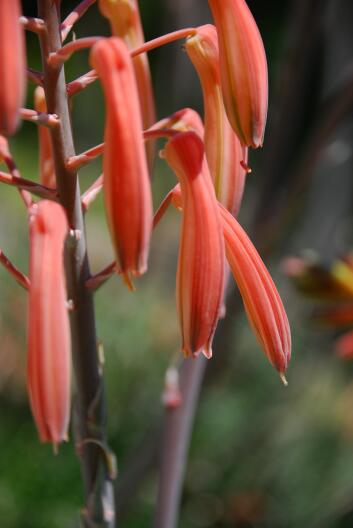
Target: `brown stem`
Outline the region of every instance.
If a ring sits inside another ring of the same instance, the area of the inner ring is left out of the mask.
[[[27,290],[29,290],[28,289],[30,285],[28,277],[18,270],[6,256],[3,252],[4,251],[0,250],[0,262],[21,286]]]
[[[56,194],[55,190],[45,187],[37,183],[14,175],[0,171],[0,182],[16,187],[20,190],[28,191],[33,194],[41,198],[44,198],[54,200],[56,199]]]
[[[46,26],[46,31],[40,38],[47,109],[49,113],[59,115],[59,125],[51,130],[52,144],[59,199],[66,211],[72,234],[67,244],[65,255],[68,293],[74,307],[70,314],[73,360],[76,380],[77,400],[77,443],[85,489],[85,507],[82,514],[82,525],[86,527],[113,528],[115,524],[115,514],[112,479],[102,447],[106,445],[106,433],[105,428],[106,416],[104,390],[101,372],[102,368],[97,348],[94,308],[92,294],[85,284],[90,275],[87,253],[85,231],[78,178],[76,172],[66,167],[66,160],[75,155],[66,88],[64,71],[61,65],[50,64],[48,60],[50,53],[56,53],[61,47],[59,3],[52,0],[38,0],[38,11]]]
[[[193,422],[207,360],[202,356],[194,360],[190,359],[184,361],[181,372],[180,381],[180,386],[182,397],[182,404],[177,409],[166,409],[164,423],[164,433],[162,447],[158,488],[158,495],[154,528],[176,528],[177,524],[182,486]]]

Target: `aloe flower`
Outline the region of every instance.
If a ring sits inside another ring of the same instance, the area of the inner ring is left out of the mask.
[[[285,382],[284,373],[288,365],[291,354],[291,338],[290,329],[287,317],[282,301],[270,275],[261,258],[245,232],[235,218],[230,215],[226,209],[220,206],[222,216],[227,259],[243,300],[248,319],[258,340],[271,364],[277,369]]]
[[[221,227],[225,243],[225,253],[234,278],[240,291],[249,321],[260,344],[271,364],[279,371],[282,381],[286,384],[284,373],[288,365],[291,354],[291,338],[290,329],[287,317],[282,301],[270,275],[254,246],[238,222],[222,205],[218,204],[221,222]],[[184,202],[180,185],[176,185],[170,192],[162,203],[155,215],[159,220],[170,202],[179,210],[184,210]]]
[[[55,446],[66,439],[70,412],[70,334],[63,260],[64,241],[68,231],[67,219],[63,208],[57,203],[43,200],[32,207],[29,220],[30,232],[30,254],[29,277],[30,281],[28,311],[28,385],[31,408],[38,430],[41,442],[51,442]]]
[[[138,0],[99,0],[99,7],[102,14],[107,17],[110,23],[113,36],[119,37],[123,39],[130,50],[139,47],[145,42],[144,35],[139,12]],[[155,107],[152,82],[147,54],[145,53],[134,57],[133,62],[134,69],[141,108],[142,120],[144,129],[150,127],[155,121]],[[155,146],[153,141],[147,144],[146,149],[150,170],[152,169],[155,151]]]
[[[47,187],[54,188],[56,187],[56,181],[53,154],[50,131],[47,127],[39,126],[38,128],[39,150],[39,171],[41,184]],[[34,96],[34,107],[37,112],[46,113],[47,111],[44,89],[39,86],[35,89]]]
[[[152,199],[143,140],[143,130],[136,84],[133,68],[128,49],[122,39],[113,37],[100,40],[91,50],[91,61],[101,80],[106,102],[105,146],[103,161],[105,206],[112,240],[116,255],[118,270],[131,287],[129,274],[138,276],[146,271],[150,237],[152,226]]]
[[[221,83],[226,110],[230,123],[244,146],[251,146],[255,148],[262,146],[267,115],[268,97],[268,81],[266,57],[262,40],[258,28],[245,0],[209,0],[209,5],[214,19],[218,34],[220,53]]]
[[[18,19],[21,15],[20,0],[1,0],[0,3],[0,108],[0,134],[11,135],[15,133],[19,120],[19,110],[22,105],[25,93],[26,80],[25,73],[25,46],[23,30]]]
[[[239,213],[245,182],[247,157],[247,148],[242,146],[237,136],[230,125],[225,110],[222,96],[220,75],[218,41],[216,28],[209,24],[198,28],[196,34],[188,38],[186,42],[186,50],[189,57],[196,69],[201,83],[204,101],[205,127],[204,137],[206,157],[214,184],[217,198],[235,217]]]
[[[164,152],[164,156],[176,175],[180,183],[183,212],[177,276],[177,305],[182,335],[182,348],[186,356],[195,355],[201,352],[207,357],[211,357],[212,353],[211,344],[219,316],[222,302],[224,278],[224,246],[219,213],[215,195],[204,154],[204,148],[201,140],[195,132],[178,133],[167,142]]]

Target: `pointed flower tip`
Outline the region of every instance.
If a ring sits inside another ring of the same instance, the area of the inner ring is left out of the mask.
[[[286,387],[288,386],[288,382],[286,378],[284,373],[280,371],[279,376],[284,386]]]

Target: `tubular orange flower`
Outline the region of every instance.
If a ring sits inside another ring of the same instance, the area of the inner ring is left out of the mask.
[[[47,187],[54,188],[56,187],[56,180],[50,132],[48,128],[43,126],[38,126],[39,150],[39,156],[40,180],[41,184]],[[39,86],[35,89],[34,96],[34,106],[36,111],[39,112],[46,113],[47,111],[44,89]]]
[[[220,206],[223,224],[227,259],[241,294],[249,321],[266,355],[271,363],[279,372],[285,382],[284,373],[290,360],[291,350],[291,335],[287,316],[280,297],[271,277],[259,255],[245,232],[233,216],[224,208]]]
[[[30,285],[29,292],[28,335],[28,385],[31,406],[41,442],[51,442],[55,445],[66,439],[70,410],[70,334],[65,283],[63,257],[64,243],[68,228],[65,212],[58,203],[43,200],[32,207],[30,217],[30,260],[29,273]]]
[[[270,362],[279,372],[282,380],[286,384],[284,373],[290,360],[291,350],[291,337],[289,324],[282,301],[269,273],[252,243],[237,221],[222,205],[218,203],[225,242],[226,256],[243,300],[248,318],[258,340]],[[155,215],[159,220],[170,202],[178,209],[183,209],[183,199],[179,184],[171,190]]]
[[[130,50],[140,46],[145,42],[144,35],[139,12],[139,8],[137,0],[99,0],[99,8],[103,15],[109,19],[113,35],[122,38]],[[137,84],[141,109],[143,125],[145,129],[151,126],[155,121],[155,107],[152,83],[147,54],[145,53],[134,57],[133,63]],[[154,141],[148,143],[146,149],[150,170],[151,170],[154,160],[155,148]]]
[[[142,137],[143,132],[136,85],[132,64],[127,47],[121,39],[112,37],[98,42],[91,51],[91,61],[101,80],[106,100],[105,146],[103,163],[104,181],[104,197],[109,226],[119,270],[129,284],[129,273],[138,276],[146,271],[150,236],[152,227],[152,200],[147,166]]]
[[[19,19],[21,13],[19,0],[2,0],[0,3],[0,108],[0,134],[11,135],[15,132],[18,125],[19,117],[19,111],[24,97],[26,80],[25,75],[25,49],[23,29],[20,24]]]
[[[195,355],[202,351],[207,358],[212,356],[211,346],[214,333],[219,316],[223,294],[224,272],[224,247],[220,220],[217,203],[207,165],[205,160],[203,143],[195,132],[178,133],[168,141],[164,153],[167,161],[179,179],[182,197],[183,211],[183,216],[177,275],[177,305],[182,333],[182,347],[186,356]]]
[[[198,28],[196,34],[188,38],[186,42],[186,50],[199,76],[203,92],[205,121],[205,132],[204,136],[206,156],[211,175],[213,179],[217,198],[234,216],[238,214],[243,194],[246,172],[244,166],[247,162],[247,148],[241,146],[240,141],[230,125],[225,110],[222,96],[220,75],[218,41],[216,28],[209,24]]]
[[[262,146],[267,115],[268,91],[267,63],[263,43],[258,28],[248,7],[245,0],[208,0],[214,18],[219,40],[222,89],[227,115],[232,126],[244,146],[251,146],[255,148]]]

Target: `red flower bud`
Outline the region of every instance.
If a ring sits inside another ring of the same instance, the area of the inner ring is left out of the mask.
[[[49,201],[42,201],[32,207],[30,218],[30,256],[29,277],[30,281],[29,296],[28,331],[28,384],[31,407],[42,442],[51,442],[55,445],[66,439],[70,410],[70,370],[71,366],[70,335],[63,258],[64,243],[68,228],[65,212],[59,204]]]
[[[105,145],[103,162],[104,182],[104,197],[109,226],[119,270],[129,282],[129,273],[138,276],[146,271],[150,237],[152,226],[152,199],[143,140],[143,130],[136,84],[133,68],[128,49],[120,38],[101,39],[91,50],[91,61],[101,80],[106,101]]]
[[[243,194],[246,172],[244,165],[247,161],[247,147],[242,147],[237,136],[230,125],[225,110],[222,96],[220,75],[218,41],[216,28],[209,24],[198,28],[196,34],[188,38],[186,42],[186,50],[199,75],[203,93],[205,120],[205,131],[204,136],[206,156],[211,175],[214,182],[217,199],[234,215],[238,214]]]
[[[230,123],[244,146],[251,146],[255,148],[262,146],[267,115],[268,91],[267,63],[263,43],[258,28],[245,0],[208,0],[214,18],[219,40],[222,90],[226,110]]]
[[[136,48],[144,44],[145,40],[139,12],[139,8],[137,0],[99,0],[99,8],[103,15],[109,19],[113,35],[122,38],[130,49]],[[136,78],[142,117],[143,126],[145,130],[155,122],[155,107],[152,82],[147,54],[145,53],[134,57],[133,62],[134,70]],[[152,168],[155,152],[155,141],[149,141],[146,145],[146,150],[150,169]]]
[[[19,20],[21,13],[19,0],[1,0],[0,3],[0,108],[0,134],[9,135],[14,134],[18,125],[19,117],[19,110],[22,104],[25,93],[26,80],[25,73],[25,50],[24,33]]]
[[[195,355],[202,351],[207,358],[212,355],[211,346],[214,333],[219,316],[223,297],[224,270],[225,266],[224,257],[224,246],[219,211],[212,183],[204,155],[204,149],[202,141],[195,132],[177,133],[166,145],[164,153],[167,161],[179,179],[182,197],[183,215],[177,277],[177,305],[183,340],[182,348],[186,355]]]
[[[249,321],[266,355],[273,366],[278,370],[282,377],[289,363],[291,352],[291,337],[288,319],[279,294],[273,281],[261,258],[245,232],[234,217],[224,208],[220,206],[223,222],[226,252],[228,262],[241,294]]]

